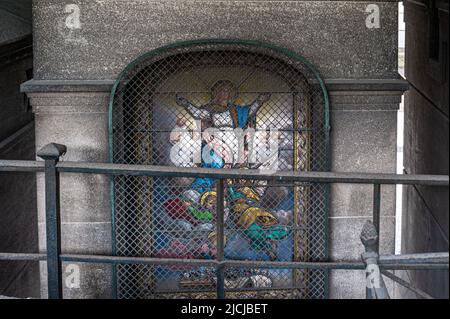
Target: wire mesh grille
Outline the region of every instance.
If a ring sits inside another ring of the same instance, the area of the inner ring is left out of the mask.
[[[300,61],[289,59],[278,52],[246,45],[205,44],[171,49],[135,64],[122,78],[115,92],[112,107],[113,161],[117,163],[216,168],[231,168],[294,171],[327,171],[327,131],[325,127],[326,110],[323,92],[312,71]],[[118,255],[189,259],[216,259],[216,207],[217,191],[214,180],[205,178],[182,178],[119,176],[114,179],[115,250]],[[227,180],[225,204],[225,242],[224,255],[226,259],[286,261],[321,261],[327,257],[327,187],[319,184],[283,184],[264,181]],[[169,266],[117,265],[117,298],[215,298],[217,281],[215,270],[207,267],[195,267],[178,264]],[[320,270],[260,269],[226,268],[225,273],[225,289],[227,298],[324,298],[326,289],[326,273]],[[242,129],[245,134],[241,135],[235,129]]]

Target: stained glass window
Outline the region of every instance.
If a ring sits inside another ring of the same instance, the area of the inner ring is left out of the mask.
[[[289,57],[279,50],[243,43],[215,43],[176,46],[145,56],[129,67],[118,80],[111,103],[112,162],[119,163],[190,167],[256,169],[263,171],[327,171],[328,133],[326,93],[317,75],[304,60]],[[119,255],[188,259],[212,259],[216,257],[216,233],[215,226],[217,191],[215,180],[207,178],[157,177],[119,176],[114,179],[113,197],[114,235],[115,251]],[[327,258],[327,186],[315,184],[299,184],[246,180],[227,180],[225,184],[225,258],[241,260],[294,261],[319,261]],[[159,266],[139,265],[119,265],[116,270],[118,298],[155,298],[214,297],[217,281],[214,268],[179,265]],[[225,272],[225,288],[228,298],[323,298],[326,293],[326,271],[320,270],[259,269],[227,268]]]

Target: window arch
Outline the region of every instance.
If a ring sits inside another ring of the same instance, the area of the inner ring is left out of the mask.
[[[110,102],[110,160],[115,163],[182,166],[252,168],[298,171],[326,171],[329,167],[329,132],[327,91],[319,75],[305,59],[287,50],[254,41],[206,40],[178,43],[149,52],[132,63],[121,73],[112,90]],[[215,181],[207,179],[128,177],[114,177],[112,188],[114,251],[119,255],[183,258],[213,258]],[[231,259],[317,261],[327,259],[328,186],[312,184],[279,184],[228,180],[226,204],[226,237],[225,257]],[[210,269],[189,269],[179,266],[161,267],[123,264],[116,269],[118,298],[149,298],[197,294],[208,297],[215,291],[215,276]],[[324,298],[327,290],[327,273],[317,270],[302,271],[247,269],[228,269],[226,273],[226,293],[263,297],[272,295],[308,298]],[[216,129],[211,135],[204,135],[211,129]]]

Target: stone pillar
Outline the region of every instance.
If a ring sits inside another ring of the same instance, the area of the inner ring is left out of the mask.
[[[396,174],[397,111],[404,88],[385,86],[385,90],[393,90],[381,93],[376,91],[331,91],[331,115],[332,171],[340,172],[389,173]],[[331,193],[330,228],[330,251],[331,259],[337,261],[346,261],[359,260],[364,248],[359,239],[360,232],[367,220],[372,220],[372,210],[373,186],[357,184],[333,184]],[[394,254],[395,242],[395,186],[386,186],[382,186],[381,201],[380,246],[381,254]],[[331,274],[330,287],[330,298],[365,298],[365,271],[334,270]],[[392,281],[388,280],[386,282],[392,298]]]
[[[35,114],[36,128],[36,150],[51,142],[67,145],[67,154],[62,157],[62,161],[90,162],[104,162],[108,161],[107,106],[108,94],[104,92],[38,92],[34,89],[34,93],[29,93]],[[109,196],[109,180],[107,176],[101,175],[61,173],[61,191],[62,253],[111,254],[111,214]],[[91,264],[73,264],[63,263],[63,276],[64,298],[111,298],[111,266]],[[37,177],[39,237],[39,248],[41,252],[45,252],[45,201],[44,176],[41,172]],[[41,287],[42,297],[46,298],[46,266],[42,262],[41,269]],[[80,275],[79,288],[76,277],[78,270]]]

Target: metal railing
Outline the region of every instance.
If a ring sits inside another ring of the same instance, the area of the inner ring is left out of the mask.
[[[406,282],[387,270],[449,270],[449,252],[419,254],[379,256],[381,185],[405,184],[449,187],[449,176],[437,175],[407,175],[321,172],[286,172],[266,173],[254,170],[187,168],[156,166],[97,163],[59,162],[60,158],[66,151],[66,146],[52,143],[42,148],[37,154],[43,161],[0,160],[0,172],[45,172],[46,237],[47,245],[46,253],[0,253],[0,261],[47,261],[48,283],[48,298],[59,299],[63,297],[61,262],[80,262],[118,265],[123,264],[171,265],[178,264],[196,266],[207,266],[216,268],[217,284],[217,298],[225,298],[224,269],[230,267],[244,267],[290,269],[325,269],[366,270],[367,284],[366,297],[372,299],[384,299],[389,297],[382,275],[413,291],[418,297],[431,298],[428,294]],[[187,259],[71,254],[61,253],[60,195],[59,178],[61,173],[70,173],[174,177],[200,177],[217,179],[217,252],[216,259]],[[255,180],[321,183],[336,183],[373,184],[373,219],[365,224],[361,234],[361,240],[365,248],[361,261],[344,262],[340,261],[313,262],[279,261],[224,260],[224,180],[234,178]]]

